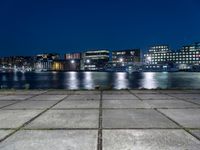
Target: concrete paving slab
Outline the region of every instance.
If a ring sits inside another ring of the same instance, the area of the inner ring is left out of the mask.
[[[197,104],[199,104],[200,106],[200,98],[199,100],[195,99],[188,99],[185,101],[191,102]]]
[[[6,109],[45,109],[50,107],[56,103],[56,101],[22,101],[24,102],[20,102],[10,106],[3,108]]]
[[[0,108],[1,108],[8,105],[15,103],[17,101],[0,101]]]
[[[86,101],[80,100],[77,100],[73,101],[63,101],[58,104],[52,108],[55,109],[67,109],[71,108],[69,109],[78,108],[99,108],[100,101],[96,100],[84,100]]]
[[[74,131],[68,130],[40,131],[37,130],[29,131],[30,130],[24,131],[23,130],[18,132],[1,143],[0,144],[0,149],[5,150],[96,150],[97,148],[97,131],[93,130],[88,131],[82,130],[72,130]]]
[[[58,101],[68,96],[66,95],[39,95],[30,99],[31,100],[41,100],[54,101]]]
[[[103,94],[129,94],[131,93],[127,90],[106,90],[108,91],[103,91]]]
[[[144,100],[163,100],[172,99],[176,99],[172,97],[164,94],[136,94],[137,96]]]
[[[177,98],[181,99],[185,99],[188,100],[186,99],[200,100],[200,94],[168,94],[171,95]]]
[[[0,141],[2,139],[11,133],[13,130],[0,130]],[[1,145],[1,144],[0,143],[0,145]]]
[[[200,130],[191,130],[189,131],[200,139]]]
[[[156,94],[160,92],[157,90],[131,90],[130,89],[131,93],[138,94]]]
[[[103,150],[199,150],[200,148],[200,141],[199,141],[195,138],[186,132],[182,130],[104,130],[103,133]]]
[[[154,110],[146,109],[128,109],[126,110],[103,110],[103,128],[173,128],[177,127],[177,125],[159,113]]]
[[[94,90],[86,91],[82,91],[84,90],[80,91],[74,91],[74,94],[77,95],[81,94],[82,96],[82,94],[85,95],[91,95],[92,94],[93,95],[102,93],[99,91]]]
[[[0,95],[3,95],[14,94],[15,90],[0,90]]]
[[[64,95],[73,94],[74,92],[75,91],[67,90],[50,90],[44,94],[49,95]]]
[[[34,95],[8,95],[6,96],[0,97],[0,100],[12,100],[10,101],[15,100],[25,100],[30,98]]]
[[[183,94],[188,92],[184,90],[183,90],[158,90],[159,93],[168,94]]]
[[[34,117],[42,111],[36,110],[0,110],[0,128],[17,128],[24,124],[24,123],[28,121],[32,118]]]
[[[200,128],[200,109],[159,109],[159,111],[160,111],[172,119],[177,122],[181,125],[187,128]]]
[[[121,94],[114,95],[108,94],[104,94],[103,96],[103,100],[138,100],[138,98],[137,97],[132,95],[133,94],[123,94],[119,95]]]
[[[196,105],[189,102],[187,102],[179,100],[144,100],[143,102],[150,106],[152,108],[200,108],[200,105]]]
[[[141,101],[137,100],[103,100],[103,108],[151,108],[148,106],[149,105]]]
[[[47,92],[44,90],[16,90],[16,92],[15,90],[13,94],[18,95],[36,95],[41,94]]]
[[[50,110],[29,124],[26,128],[66,128],[97,128],[98,126],[98,119],[99,111],[97,110]]]
[[[198,90],[184,90],[184,92],[189,93],[194,93],[199,94],[200,93],[200,89]],[[180,91],[181,91],[181,90],[180,89]]]
[[[89,94],[91,95],[71,95],[66,99],[69,100],[100,100],[100,95],[96,94],[96,95]]]

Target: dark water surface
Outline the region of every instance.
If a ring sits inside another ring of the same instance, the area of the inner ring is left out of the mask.
[[[133,89],[144,88],[148,89],[163,88],[165,89],[170,88],[185,88],[200,89],[200,73],[188,72],[173,72],[169,73],[165,72],[153,72],[135,73],[117,72],[113,73],[109,72],[42,72],[40,73],[0,73],[0,84],[1,88],[13,88],[20,89],[25,88],[25,85],[28,85],[32,89],[89,89],[93,89],[97,86],[111,87],[114,89]]]

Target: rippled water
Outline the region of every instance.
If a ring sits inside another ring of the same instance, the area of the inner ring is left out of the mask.
[[[20,89],[25,88],[25,85],[29,85],[30,89],[56,89],[54,88],[63,89],[93,89],[97,86],[111,87],[114,89],[133,89],[144,88],[148,89],[163,88],[167,89],[168,88],[187,88],[200,89],[200,73],[184,72],[173,72],[169,73],[165,72],[155,72],[133,73],[117,72],[113,73],[109,72],[43,72],[41,73],[0,73],[0,84],[1,88],[13,88]]]

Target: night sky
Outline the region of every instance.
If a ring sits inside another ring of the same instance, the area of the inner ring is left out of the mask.
[[[108,49],[112,50],[134,48],[140,48],[145,50],[150,46],[156,44],[168,44],[174,49],[179,49],[182,45],[200,41],[200,0],[0,0],[0,56],[17,55],[33,55],[38,53],[51,52],[63,53],[83,51],[90,49]]]

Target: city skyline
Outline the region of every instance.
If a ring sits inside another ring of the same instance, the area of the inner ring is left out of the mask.
[[[200,21],[196,18],[200,18],[199,0],[163,1],[154,0],[150,1],[143,0],[139,1],[132,1],[128,0],[122,1],[118,0],[114,3],[110,1],[94,1],[88,0],[83,2],[79,0],[73,1],[67,1],[61,0],[55,1],[51,0],[47,1],[32,0],[28,1],[22,0],[16,1],[11,0],[0,2],[0,15],[1,19],[0,38],[0,56],[23,55],[32,55],[40,53],[47,53],[55,51],[62,54],[69,52],[78,52],[79,50],[100,49],[106,49],[113,50],[133,48],[140,48],[145,51],[149,46],[153,45],[170,43],[170,47],[173,49],[178,49],[185,43],[192,43],[199,40],[200,30],[199,32]]]
[[[181,71],[186,69],[188,71],[200,71],[200,42],[196,42],[190,45],[184,46],[178,51],[173,52],[168,45],[159,45],[150,47],[147,53],[142,53],[140,49],[127,49],[114,51],[104,50],[90,50],[82,52],[76,53],[67,53],[63,55],[56,53],[36,54],[38,55],[27,57],[22,56],[4,57],[0,57],[0,70],[4,72],[7,71],[12,71],[16,72],[20,71],[34,71],[38,72],[45,71],[125,71],[129,72],[154,71]]]

